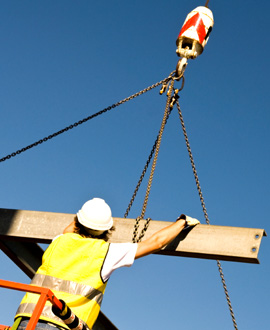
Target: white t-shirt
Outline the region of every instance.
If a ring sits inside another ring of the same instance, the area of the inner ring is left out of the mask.
[[[137,249],[137,243],[110,243],[109,249],[102,268],[101,272],[101,276],[104,282],[107,281],[113,272],[115,270],[121,267],[129,267],[133,264],[135,257]]]

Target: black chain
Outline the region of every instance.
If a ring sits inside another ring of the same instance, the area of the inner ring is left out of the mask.
[[[176,100],[179,116],[181,123],[184,136],[188,152],[192,168],[198,191],[205,218],[207,224],[209,225],[210,223],[205,205],[199,180],[196,169],[192,153],[186,130],[182,114],[180,107],[179,101],[177,100]]]
[[[170,83],[169,89],[167,93],[167,101],[166,103],[164,115],[162,121],[160,130],[158,136],[157,142],[155,148],[155,152],[154,159],[152,165],[151,172],[149,178],[147,187],[144,201],[140,217],[137,218],[134,227],[133,238],[133,242],[136,242],[136,238],[140,220],[144,218],[152,184],[154,174],[156,166],[158,154],[159,152],[161,141],[164,130],[169,114],[171,111],[170,105],[172,97],[171,96],[173,89],[174,83],[174,79],[172,79]],[[139,237],[139,241],[142,239],[147,229],[148,229],[149,223],[151,219],[149,218],[148,217]]]
[[[69,126],[54,133],[40,140],[14,152],[0,159],[0,162],[3,162],[30,149],[50,140],[55,137],[72,129],[98,116],[117,107],[118,106],[143,94],[153,89],[162,84],[166,83],[166,82],[171,80],[172,76],[175,72],[174,70],[170,75],[170,76],[134,94],[98,112],[74,123]]]
[[[135,222],[133,235],[132,242],[135,243],[140,242],[143,237],[149,226],[149,224],[151,220],[151,218],[147,218],[143,229],[142,229],[140,234],[138,238],[137,239],[138,234],[138,231],[140,220],[142,220],[142,217],[137,217]]]
[[[177,99],[176,102],[180,119],[188,152],[192,167],[193,173],[195,178],[197,189],[198,190],[200,199],[204,214],[205,218],[207,224],[210,225],[210,223],[205,204],[199,180],[192,153],[185,126],[179,102]],[[230,312],[232,320],[235,330],[239,330],[238,329],[236,321],[232,307],[229,295],[224,276],[220,261],[218,260],[217,259],[217,264],[221,279],[227,302]]]
[[[124,217],[125,218],[127,218],[128,215],[132,206],[138,191],[143,180],[150,163],[155,151],[159,137],[160,131],[156,139],[151,151],[145,165],[139,180],[133,194],[126,211]],[[172,108],[170,108],[166,119],[166,124],[167,122],[172,110]]]
[[[162,121],[157,143],[154,157],[147,187],[144,201],[141,213],[141,218],[143,218],[145,214],[148,201],[152,184],[154,174],[156,166],[158,156],[161,143],[161,141],[165,126],[167,118],[169,112],[169,108],[171,100],[171,96],[173,89],[174,83],[174,79],[172,79],[169,88],[167,95],[167,101],[166,103],[164,115]]]

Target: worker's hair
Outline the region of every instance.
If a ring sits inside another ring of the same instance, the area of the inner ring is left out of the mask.
[[[75,216],[74,221],[75,219],[74,233],[76,233],[86,238],[92,238],[101,239],[105,241],[108,241],[111,234],[115,229],[114,225],[111,229],[105,231],[100,235],[99,236],[95,236],[93,233],[93,230],[90,234],[86,227],[81,224],[78,220],[77,216]]]

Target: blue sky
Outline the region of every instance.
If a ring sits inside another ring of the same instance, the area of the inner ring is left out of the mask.
[[[0,1],[0,117],[1,158],[98,111],[168,76],[175,68],[178,58],[175,52],[175,42],[187,14],[206,1],[121,1],[14,1]],[[195,60],[190,60],[185,73],[185,86],[180,95],[180,102],[210,221],[214,225],[261,228],[269,232],[269,123],[269,17],[270,5],[268,1],[210,1],[209,5],[214,15],[215,23],[213,31],[203,54]],[[0,164],[1,189],[0,194],[1,208],[75,213],[86,200],[95,196],[104,198],[111,206],[114,216],[123,217],[135,187],[160,127],[166,101],[157,88],[35,148]],[[120,330],[174,328],[187,330],[202,329],[233,330],[232,323],[215,261],[159,256],[150,256],[135,262],[131,269],[123,269],[114,274],[110,280],[101,309]],[[205,223],[176,109],[174,109],[165,130],[146,214],[154,220],[174,221],[181,212],[199,219]],[[269,238],[264,238],[259,253],[260,265],[226,262],[221,262],[239,329],[269,329]],[[0,289],[1,324],[11,324],[22,294]],[[1,278],[27,283],[29,279],[1,252]],[[144,182],[129,216],[135,219],[140,213],[147,182]]]

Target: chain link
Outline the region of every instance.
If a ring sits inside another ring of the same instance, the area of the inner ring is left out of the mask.
[[[170,108],[169,108],[171,100],[171,96],[173,89],[174,83],[174,79],[172,79],[170,85],[169,89],[167,93],[167,100],[163,117],[160,130],[158,136],[157,142],[155,148],[155,153],[152,165],[147,187],[145,196],[144,200],[140,217],[137,218],[134,227],[133,238],[133,242],[136,241],[136,238],[140,220],[144,218],[149,197],[156,165],[162,137],[164,130],[166,122],[170,112]],[[145,226],[141,233],[139,237],[140,241],[143,237],[149,225],[149,221],[152,219],[148,218],[145,224]]]
[[[192,153],[185,126],[180,105],[178,100],[176,100],[176,102],[180,119],[188,152],[192,167],[193,173],[195,178],[197,189],[198,190],[200,199],[204,214],[205,218],[207,224],[210,225],[210,223],[205,204],[199,180]],[[221,279],[227,302],[230,312],[232,320],[235,330],[239,330],[238,329],[236,321],[232,307],[229,295],[224,276],[220,261],[218,260],[217,259],[217,264]]]
[[[132,206],[138,191],[143,180],[150,163],[155,151],[160,133],[159,133],[157,137],[150,153],[143,170],[139,180],[133,194],[126,211],[124,217],[125,218],[127,218],[128,215]],[[166,119],[166,124],[168,120],[172,110],[172,108],[170,108]]]
[[[141,217],[137,217],[135,222],[133,236],[132,241],[133,243],[137,243],[140,242],[143,237],[149,226],[149,224],[151,220],[151,218],[147,218],[145,224],[144,223],[144,228],[142,229],[140,234],[138,238],[137,239],[138,233],[139,223],[142,219]]]
[[[120,105],[137,97],[153,89],[162,84],[163,84],[172,79],[172,75],[176,72],[174,70],[168,77],[142,90],[116,103],[98,112],[68,126],[50,135],[31,144],[8,155],[0,159],[0,162],[3,162],[30,149],[50,140],[55,137],[68,131],[90,120],[110,110],[115,108]]]
[[[158,156],[161,143],[161,141],[165,126],[167,117],[169,112],[169,107],[171,100],[171,96],[173,89],[174,84],[174,80],[172,78],[170,85],[167,95],[167,101],[166,103],[164,115],[162,121],[161,127],[159,133],[154,157],[151,169],[151,173],[150,174],[145,197],[141,213],[141,218],[143,218],[145,214],[151,188],[154,174],[156,166]]]
[[[200,199],[204,214],[206,222],[209,226],[210,223],[203,197],[201,188],[195,165],[191,149],[187,134],[183,118],[182,113],[180,107],[179,101],[177,99],[176,101],[177,107],[182,128],[186,144],[189,156],[190,159],[193,172],[196,183],[197,189],[198,190]]]
[[[230,312],[230,313],[235,330],[239,330],[238,329],[235,317],[231,303],[228,291],[225,280],[223,272],[220,261],[218,260],[217,259],[217,264],[221,279],[223,287],[227,302]]]

